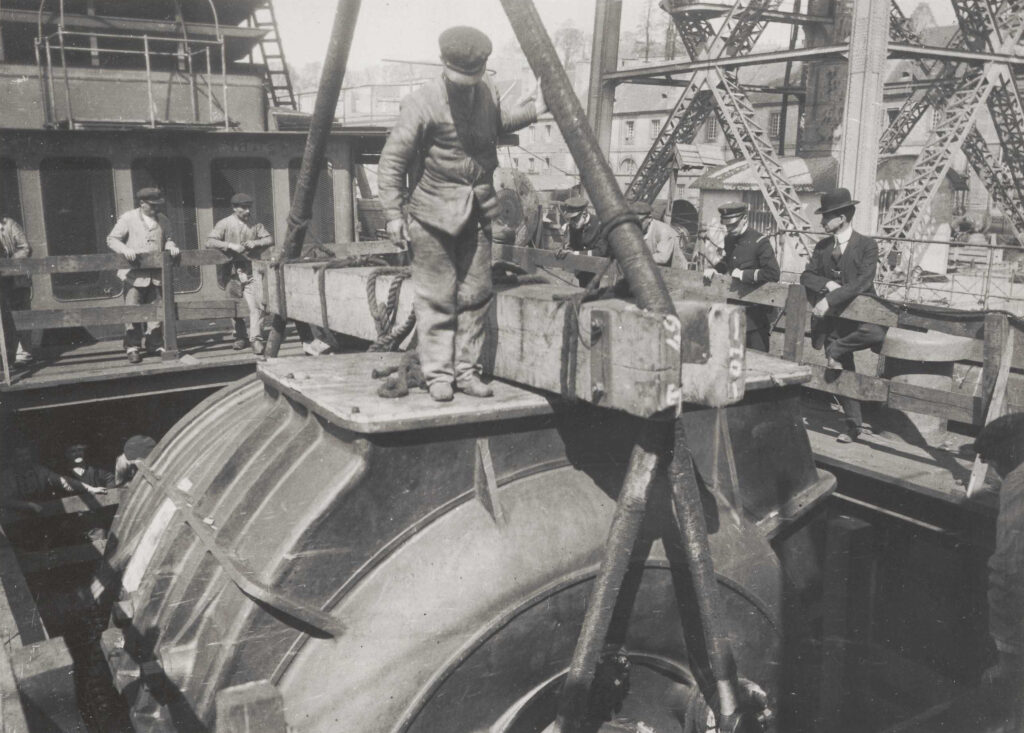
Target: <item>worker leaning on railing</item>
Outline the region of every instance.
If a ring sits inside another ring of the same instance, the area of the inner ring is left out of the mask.
[[[165,250],[175,257],[181,253],[172,238],[170,221],[161,211],[164,204],[164,194],[157,188],[147,187],[139,190],[136,195],[139,207],[121,215],[106,240],[109,248],[134,263],[140,254],[159,252]],[[118,270],[118,277],[124,281],[124,301],[126,305],[140,305],[157,302],[162,298],[162,292],[159,269],[145,268],[127,268]],[[144,331],[147,351],[156,355],[164,351],[161,324],[160,320],[146,324],[136,322],[126,326],[124,343],[129,363],[136,364],[142,361],[141,349]]]

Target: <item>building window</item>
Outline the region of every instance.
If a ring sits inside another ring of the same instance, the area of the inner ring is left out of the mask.
[[[622,174],[631,176],[636,174],[637,168],[637,163],[631,158],[624,158],[619,165],[619,173]]]
[[[886,127],[890,126],[896,120],[899,115],[899,108],[890,108],[886,110]]]
[[[624,142],[629,143],[634,141],[635,137],[635,120],[626,120],[624,124]]]
[[[19,224],[24,225],[20,199],[20,190],[18,184],[17,166],[14,160],[6,158],[0,158],[0,217],[8,216],[17,220]]]
[[[272,234],[275,230],[271,175],[271,167],[268,160],[260,158],[227,158],[212,160],[211,165],[211,183],[214,214],[214,219],[218,220],[231,214],[232,210],[230,198],[237,193],[248,193],[254,200],[252,213],[253,218],[261,222]]]
[[[192,164],[186,157],[153,157],[133,160],[131,166],[133,191],[146,187],[157,187],[165,192],[164,212],[170,220],[175,243],[181,248],[195,250],[198,246],[195,197]],[[201,282],[201,272],[199,267],[194,266],[175,270],[175,292],[191,292],[199,289]]]
[[[952,214],[955,216],[962,216],[966,214],[967,210],[967,205],[969,190],[967,189],[957,189],[953,191],[953,199]]]
[[[529,167],[528,169],[531,173],[535,172],[535,159],[532,157],[530,157],[528,163]]]
[[[712,115],[708,119],[705,126],[705,141],[709,143],[713,143],[718,141],[718,121],[716,116]]]
[[[880,226],[886,214],[902,190],[894,188],[882,190],[879,194],[878,199],[878,226]]]
[[[535,138],[534,133],[534,128],[535,127],[531,126],[526,128],[525,132],[526,142],[533,142]]]
[[[932,121],[932,129],[941,128],[945,118],[945,108],[939,107],[933,108]]]
[[[520,166],[518,157],[516,157],[512,159],[513,165],[514,168],[518,169]]]
[[[781,112],[774,111],[769,113],[768,128],[769,135],[771,139],[779,139],[781,128]]]
[[[544,127],[545,137],[545,142],[552,142],[552,125],[547,123]]]
[[[649,125],[649,135],[651,142],[657,139],[662,127],[662,121],[659,119],[651,119]]]
[[[312,243],[332,243],[336,241],[334,207],[333,166],[330,161],[326,161],[318,176],[311,221],[308,233],[308,240]],[[294,158],[289,161],[289,186],[290,196],[294,197],[301,165],[301,158]],[[343,238],[347,239],[352,234],[346,233]]]
[[[545,170],[550,170],[551,168],[551,158],[549,157],[545,157],[544,160],[545,166]]]
[[[112,172],[112,166],[108,160],[100,158],[62,158],[42,160],[40,167],[44,220],[48,256],[109,253],[105,239],[116,220]],[[59,273],[50,275],[54,296],[62,300],[114,297],[121,293],[122,285],[114,271],[101,272]]]
[[[751,227],[762,233],[768,233],[774,231],[776,227],[775,221],[764,197],[760,191],[743,191],[741,197],[742,202],[748,205],[748,220]]]

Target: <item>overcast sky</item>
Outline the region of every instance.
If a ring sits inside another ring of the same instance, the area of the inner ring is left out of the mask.
[[[354,68],[369,66],[388,58],[415,61],[436,61],[438,57],[437,37],[445,28],[455,25],[472,25],[487,33],[498,47],[514,37],[499,0],[363,0],[348,64]],[[275,7],[287,61],[296,68],[321,59],[327,46],[337,0],[277,0]],[[572,18],[577,26],[590,32],[593,24],[594,0],[536,0],[537,8],[550,32]]]
[[[434,61],[438,58],[437,38],[441,31],[452,25],[472,25],[486,32],[499,48],[514,37],[499,0],[363,0],[349,60],[350,68],[361,68],[379,63],[383,59],[397,59],[407,61]],[[275,7],[287,61],[296,68],[321,60],[327,45],[337,0],[276,0]],[[569,19],[588,33],[592,31],[595,0],[534,0],[550,34]],[[636,27],[648,0],[623,0],[623,28]],[[947,0],[927,0],[940,22],[951,22],[952,14]],[[899,0],[908,15],[917,4],[916,0]],[[783,0],[783,7],[792,5],[792,0]]]

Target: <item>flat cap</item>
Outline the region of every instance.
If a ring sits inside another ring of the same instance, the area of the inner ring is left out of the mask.
[[[731,219],[740,217],[747,214],[749,209],[748,205],[742,202],[730,201],[718,207],[719,214],[721,219]]]
[[[156,445],[156,441],[151,437],[143,435],[134,435],[127,440],[124,446],[123,453],[128,460],[135,460],[147,457]]]
[[[985,460],[995,457],[1002,451],[1006,450],[1015,442],[1019,444],[1024,442],[1024,413],[1019,412],[1000,417],[986,425],[980,432],[974,443],[974,451]]]
[[[489,38],[482,32],[477,29],[466,26],[457,26],[444,30],[439,37],[439,43],[442,61],[450,68],[457,72],[468,75],[474,75],[483,71],[487,60],[492,51],[492,44]]]
[[[652,214],[652,205],[645,201],[634,201],[630,203],[630,210],[639,216],[644,217],[648,216]]]
[[[588,202],[586,198],[580,195],[578,195],[570,198],[563,203],[563,208],[568,211],[581,211],[586,210],[588,206]]]
[[[164,203],[164,197],[163,193],[159,188],[153,187],[146,187],[139,189],[136,193],[136,199],[150,203]]]
[[[253,203],[253,199],[248,193],[237,193],[231,197],[230,202],[232,206],[244,206],[246,205],[251,206]]]

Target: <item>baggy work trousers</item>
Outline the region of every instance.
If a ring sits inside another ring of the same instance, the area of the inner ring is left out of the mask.
[[[480,372],[480,362],[487,312],[492,296],[490,227],[484,222],[483,236],[479,236],[483,216],[474,215],[459,234],[453,236],[412,220],[409,227],[419,355],[427,384],[459,382]]]
[[[127,351],[139,350],[142,345],[144,331],[148,349],[155,349],[163,346],[162,321],[132,323],[126,326],[124,345]],[[162,287],[151,283],[146,286],[137,287],[126,284],[124,299],[125,305],[143,305],[160,301],[162,297]]]
[[[247,305],[249,312],[249,323],[248,332],[243,318],[234,317],[234,338],[250,340],[263,339],[263,326],[265,311],[260,291],[254,279],[250,277],[243,282],[240,281],[242,295]]]

